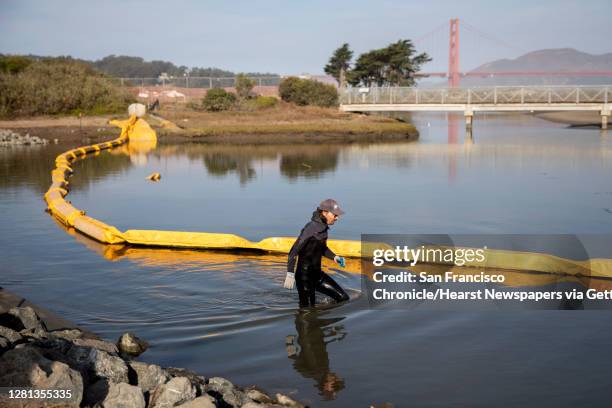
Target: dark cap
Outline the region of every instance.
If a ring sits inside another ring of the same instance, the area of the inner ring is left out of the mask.
[[[318,209],[328,211],[334,214],[335,215],[339,216],[345,213],[339,206],[337,202],[335,200],[331,199],[326,199],[319,204]]]

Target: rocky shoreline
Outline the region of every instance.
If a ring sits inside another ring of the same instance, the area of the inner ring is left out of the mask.
[[[20,134],[9,129],[0,129],[0,146],[11,146],[34,145],[38,144],[43,145],[50,143],[47,139],[36,137],[38,136],[31,136],[28,132],[24,137]]]
[[[5,387],[0,394],[0,407],[19,407],[166,408],[174,407],[189,408],[305,408],[287,395],[278,394],[271,396],[254,387],[242,388],[221,377],[205,377],[189,370],[171,367],[163,367],[134,360],[136,355],[146,350],[147,343],[126,332],[116,343],[102,340],[77,328],[50,329],[31,306],[23,306],[0,310],[0,386]]]

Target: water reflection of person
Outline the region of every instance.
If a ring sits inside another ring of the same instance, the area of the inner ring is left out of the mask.
[[[320,394],[326,400],[334,400],[338,392],[345,388],[344,380],[339,375],[330,371],[327,344],[336,341],[340,341],[347,335],[342,325],[334,325],[345,318],[344,317],[328,318],[320,318],[322,311],[311,309],[301,309],[296,313],[295,322],[297,336],[287,336],[286,342],[288,357],[293,360],[293,366],[303,377],[313,379]]]

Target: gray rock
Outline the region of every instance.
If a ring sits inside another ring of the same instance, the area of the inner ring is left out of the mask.
[[[216,408],[215,399],[208,395],[203,395],[192,400],[177,406],[177,408]]]
[[[230,381],[222,377],[213,377],[208,379],[207,386],[207,391],[210,390],[221,393],[233,390],[234,386]]]
[[[233,407],[240,407],[245,403],[251,401],[246,397],[245,393],[236,387],[227,379],[220,377],[213,377],[208,380],[206,391],[215,393],[227,404]]]
[[[27,134],[24,136],[10,130],[0,129],[0,145],[21,145],[40,144],[44,144],[48,143],[48,140]]]
[[[26,329],[22,330],[19,334],[24,338],[36,340],[44,340],[48,338],[49,337],[49,333],[41,328],[30,328],[32,329]]]
[[[107,379],[101,379],[85,388],[83,400],[83,406],[95,406],[96,403],[100,403],[105,399],[108,394],[109,388],[109,383]]]
[[[145,400],[142,392],[140,388],[124,383],[112,384],[111,382],[106,398],[99,404],[100,408],[145,408]]]
[[[127,354],[135,355],[139,355],[143,353],[149,346],[147,342],[139,338],[133,334],[128,332],[129,333],[125,333],[118,339],[117,346],[120,351]]]
[[[98,349],[104,351],[108,353],[114,354],[118,353],[118,349],[113,343],[101,340],[92,339],[86,338],[77,338],[72,341],[75,345],[85,347],[89,347]]]
[[[24,307],[17,307],[11,308],[8,312],[0,314],[0,325],[10,328],[16,331],[20,331],[26,329],[34,329],[38,328],[46,331],[47,329],[45,325],[31,307],[28,306]]]
[[[144,391],[149,391],[160,385],[165,383],[169,379],[169,375],[159,366],[135,361],[131,361],[127,363],[134,371],[136,375],[136,385]]]
[[[304,408],[304,406],[291,398],[285,395],[278,393],[276,395],[276,399],[279,404],[286,407],[297,408]]]
[[[124,382],[128,383],[128,369],[125,361],[118,357],[109,354],[103,351],[94,349],[95,350],[95,357],[94,368],[95,374],[99,377],[106,378],[115,383]]]
[[[0,384],[6,387],[31,387],[41,389],[71,390],[72,398],[63,400],[61,406],[72,407],[79,407],[83,394],[83,382],[80,374],[62,362],[48,360],[34,347],[22,344],[17,348],[5,352],[0,358]],[[39,406],[44,407],[54,406],[57,402],[52,400],[44,401],[38,400]]]
[[[250,401],[252,402],[248,402],[242,405],[241,408],[263,408],[267,407],[265,405],[254,402]]]
[[[198,395],[205,393],[206,386],[206,379],[195,372],[190,370],[179,368],[169,367],[165,368],[165,372],[172,377],[185,377],[189,379],[192,384],[196,387],[196,391]]]
[[[12,343],[19,342],[22,338],[22,336],[17,332],[7,327],[1,326],[0,327],[0,336],[4,337],[5,338]]]
[[[63,330],[55,330],[50,332],[53,336],[62,338],[70,341],[81,338],[83,336],[83,332],[81,330],[77,329],[65,329]]]
[[[45,355],[51,351],[56,352],[57,355],[65,355],[69,351],[71,347],[75,347],[73,343],[67,340],[62,338],[58,338],[54,336],[51,336],[41,343],[41,345],[44,349]],[[54,354],[51,359],[56,359]]]
[[[262,404],[254,402],[248,402],[244,404],[239,408],[286,408],[282,405],[281,405],[273,403],[264,403]]]
[[[3,337],[0,337],[0,352],[7,350],[10,347],[11,343],[10,341]]]
[[[269,396],[261,391],[253,387],[245,391],[245,393],[246,397],[258,403],[272,403],[273,399]]]
[[[152,393],[149,402],[149,408],[169,408],[186,402],[195,398],[196,392],[189,379],[185,377],[176,377],[171,379],[168,383],[157,386]]]
[[[126,364],[123,359],[111,355],[104,351],[93,348],[74,345],[68,350],[66,356],[72,364],[82,370],[86,370],[92,377],[96,377],[105,378],[114,383],[128,382],[128,369]]]

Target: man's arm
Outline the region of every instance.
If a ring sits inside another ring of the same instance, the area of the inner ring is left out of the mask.
[[[299,236],[294,243],[289,252],[288,258],[287,269],[288,272],[294,273],[295,269],[295,266],[298,254],[303,246],[309,238],[313,236],[315,229],[313,223],[309,222],[302,230]]]
[[[327,258],[335,261],[336,254],[330,249],[328,247],[326,242],[326,244],[324,254],[325,257]]]

